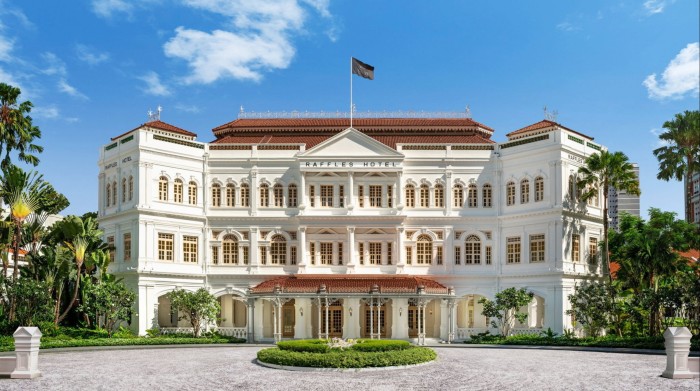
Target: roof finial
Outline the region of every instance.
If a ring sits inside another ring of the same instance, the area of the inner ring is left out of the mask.
[[[472,117],[470,107],[469,105],[466,105],[465,112],[465,114],[467,118],[471,118]]]
[[[162,108],[159,104],[157,107],[157,111],[155,112],[153,112],[150,108],[147,113],[148,115],[149,122],[158,121],[160,121],[160,115],[163,109]]]
[[[549,121],[556,122],[557,120],[558,112],[557,110],[549,111],[548,110],[546,104],[543,109],[544,113],[544,119]]]

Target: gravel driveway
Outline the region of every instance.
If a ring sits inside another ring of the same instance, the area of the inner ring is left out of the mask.
[[[129,391],[146,390],[304,390],[497,390],[501,391],[520,390],[686,390],[699,391],[700,380],[671,380],[658,377],[665,368],[666,356],[657,355],[628,354],[556,350],[475,348],[471,347],[435,347],[439,357],[436,362],[408,369],[381,370],[358,372],[293,372],[265,368],[254,363],[255,354],[261,347],[238,346],[234,347],[212,347],[54,352],[40,354],[40,367],[44,376],[33,380],[0,379],[0,390],[125,390]]]

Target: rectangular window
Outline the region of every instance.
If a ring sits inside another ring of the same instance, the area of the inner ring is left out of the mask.
[[[362,265],[364,264],[364,257],[365,259],[364,252],[364,243],[358,243],[358,250],[359,260],[359,264]]]
[[[597,262],[598,248],[598,239],[596,238],[590,238],[589,241],[589,263],[595,264]]]
[[[370,207],[381,207],[382,205],[382,186],[380,185],[370,185],[369,188],[369,201]]]
[[[110,262],[114,262],[115,258],[115,237],[111,236],[107,238],[108,249],[109,251],[109,256]]]
[[[183,236],[183,261],[189,263],[197,263],[197,250],[198,238],[195,236]]]
[[[457,246],[455,247],[454,248],[454,261],[455,265],[460,265],[461,263],[461,247]]]
[[[530,262],[545,262],[545,234],[539,234],[537,235],[530,235]]]
[[[332,265],[333,255],[333,242],[320,242],[320,264],[325,265]]]
[[[393,252],[392,247],[393,249],[393,243],[391,242],[387,242],[387,263],[388,265],[392,265],[393,263]]]
[[[442,265],[443,263],[443,246],[436,246],[436,264],[438,265]]]
[[[191,182],[188,186],[188,192],[189,204],[192,205],[196,205],[197,203],[197,188],[195,184]]]
[[[461,208],[463,205],[463,197],[464,193],[463,188],[461,185],[455,185],[453,189],[453,206],[457,208]]]
[[[492,247],[490,246],[486,246],[485,249],[485,261],[487,265],[490,265],[492,262]]]
[[[369,260],[370,264],[375,265],[381,265],[381,257],[382,253],[381,248],[382,243],[380,242],[370,242],[369,245]]]
[[[249,247],[241,247],[243,259],[243,263],[244,265],[248,265],[249,263]]]
[[[410,265],[411,263],[412,265],[412,247],[407,246],[406,248],[405,246],[406,260],[406,264]]]
[[[344,191],[344,185],[339,185],[338,189],[339,195],[339,207],[341,208],[345,207],[345,201],[344,196],[345,198]]]
[[[483,186],[482,193],[482,204],[484,208],[488,207],[488,208],[492,207],[492,190],[490,185],[487,184]]]
[[[212,204],[213,207],[220,207],[221,205],[221,187],[218,185],[214,185],[216,186],[212,186],[211,190]]]
[[[260,200],[259,205],[262,207],[268,207],[269,205],[269,187],[266,185],[259,187],[259,194]]]
[[[250,189],[247,185],[243,185],[242,187],[241,185],[241,206],[245,207],[249,207],[250,205]]]
[[[421,185],[420,190],[420,207],[425,208],[429,207],[429,187],[426,185]]]
[[[219,263],[219,259],[218,255],[219,255],[218,251],[218,247],[211,247],[211,256],[212,264],[218,265],[217,264]]]
[[[437,185],[434,190],[434,198],[435,207],[442,208],[444,207],[444,189],[441,185]]]
[[[580,235],[576,234],[572,234],[572,249],[571,256],[572,262],[580,262]]]
[[[542,177],[539,177],[535,179],[535,201],[538,202],[543,200],[544,198],[544,181]]]
[[[415,188],[412,186],[407,186],[405,189],[405,197],[406,207],[411,208],[415,207]]]
[[[126,261],[130,261],[131,259],[131,233],[124,233],[123,236],[123,260]]]
[[[288,188],[288,194],[287,201],[288,207],[297,207],[297,197],[298,197],[297,193],[297,189],[296,185],[290,185]]]
[[[507,240],[507,244],[506,248],[507,252],[507,263],[511,264],[512,263],[520,263],[521,241],[520,237],[508,237]]]
[[[333,186],[331,185],[321,185],[320,188],[320,193],[321,191],[320,197],[321,207],[329,207],[327,208],[333,207]]]
[[[310,185],[309,188],[309,206],[311,207],[315,207],[315,187],[314,185]]]
[[[158,260],[165,261],[173,261],[173,250],[174,236],[173,234],[159,233],[158,236]]]
[[[316,256],[315,252],[315,242],[311,242],[310,244],[309,242],[309,253],[310,263],[311,265],[315,265],[315,260]]]
[[[296,265],[297,263],[297,247],[295,246],[291,246],[290,249],[290,264],[292,265]]]
[[[227,185],[226,190],[226,206],[229,207],[234,207],[235,205],[235,187],[232,185]]]
[[[338,265],[343,265],[343,243],[341,242],[339,242],[337,246],[338,255],[337,256],[338,261]]]
[[[183,184],[179,180],[175,180],[174,185],[174,201],[178,203],[182,203],[183,201]]]
[[[266,247],[262,246],[259,246],[259,260],[261,265],[266,265],[267,263],[267,252]]]
[[[284,205],[284,199],[283,195],[284,191],[283,187],[281,185],[277,185],[273,187],[274,203],[276,208],[277,207],[283,207]]]
[[[390,185],[388,185],[387,188],[387,207],[392,208],[393,206],[393,187]]]
[[[478,200],[477,196],[478,192],[477,187],[476,185],[470,185],[468,189],[468,204],[470,208],[476,208],[478,205]]]
[[[529,196],[530,190],[529,181],[525,180],[521,182],[521,204],[530,202],[529,201]]]
[[[364,186],[360,185],[358,185],[358,206],[362,208],[363,206],[364,208]]]

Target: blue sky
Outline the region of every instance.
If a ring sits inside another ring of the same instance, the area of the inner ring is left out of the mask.
[[[662,124],[681,111],[698,109],[698,71],[699,12],[698,0],[582,1],[445,1],[219,0],[176,0],[0,1],[0,81],[21,86],[24,98],[34,102],[33,118],[44,134],[40,142],[45,148],[38,170],[73,203],[64,213],[80,214],[97,209],[98,149],[114,137],[147,121],[146,111],[162,105],[164,121],[197,133],[200,141],[212,140],[211,128],[235,119],[241,105],[248,111],[347,111],[349,104],[349,60],[352,55],[376,67],[374,81],[354,79],[354,101],[359,111],[407,110],[462,111],[469,104],[474,119],[495,128],[494,141],[504,141],[506,133],[543,119],[543,106],[558,112],[559,123],[595,138],[611,150],[621,150],[641,166],[642,210],[653,206],[683,214],[682,184],[656,181],[657,163],[651,152],[657,146]]]

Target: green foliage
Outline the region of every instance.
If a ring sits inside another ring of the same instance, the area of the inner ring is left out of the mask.
[[[97,316],[103,320],[105,328],[110,336],[116,324],[121,321],[129,321],[131,317],[131,308],[136,298],[135,293],[127,288],[121,281],[103,281],[97,284],[94,293],[94,303]]]
[[[201,333],[201,329],[204,324],[215,322],[220,311],[220,306],[216,298],[205,289],[201,288],[195,292],[192,292],[180,289],[173,291],[168,294],[172,308],[177,309],[180,315],[178,319],[187,319],[193,328],[195,337],[199,337]]]
[[[365,352],[354,350],[333,350],[327,353],[317,353],[299,352],[274,348],[260,350],[257,355],[258,360],[267,363],[278,365],[323,368],[357,368],[413,365],[431,361],[436,359],[437,355],[432,349],[412,346],[408,349],[377,352]]]
[[[404,350],[410,348],[412,345],[408,341],[398,340],[380,340],[362,339],[358,340],[356,344],[352,345],[351,349],[353,350],[365,352],[380,352],[385,351]]]
[[[527,313],[520,312],[520,308],[528,304],[534,296],[533,292],[529,292],[524,288],[516,289],[512,287],[504,290],[496,294],[496,300],[492,301],[482,297],[478,302],[483,305],[482,315],[492,319],[491,323],[494,328],[498,328],[503,336],[509,335],[511,329],[514,325],[515,320],[524,323],[527,318]]]
[[[282,341],[277,343],[277,347],[281,350],[285,350],[298,352],[319,353],[326,353],[331,351],[330,347],[327,340],[323,339],[302,340]]]
[[[113,333],[112,333],[111,337],[120,339],[129,338],[137,338],[139,337],[135,334],[134,334],[132,330],[126,327],[120,326],[118,330]]]
[[[11,164],[11,155],[16,152],[20,161],[36,166],[40,160],[32,153],[42,153],[43,147],[33,143],[42,136],[39,128],[33,125],[30,114],[33,104],[29,101],[17,102],[22,90],[5,83],[0,83],[0,151],[5,154],[0,164],[4,168]]]
[[[613,304],[609,290],[611,289],[610,285],[605,283],[585,282],[576,287],[575,293],[567,296],[571,304],[571,309],[565,312],[569,315],[573,315],[575,320],[583,326],[589,336],[595,337],[599,335],[600,331],[605,329],[611,324],[611,314],[613,310]]]
[[[148,338],[152,338],[161,336],[161,329],[159,328],[152,328],[146,330],[146,337]]]

